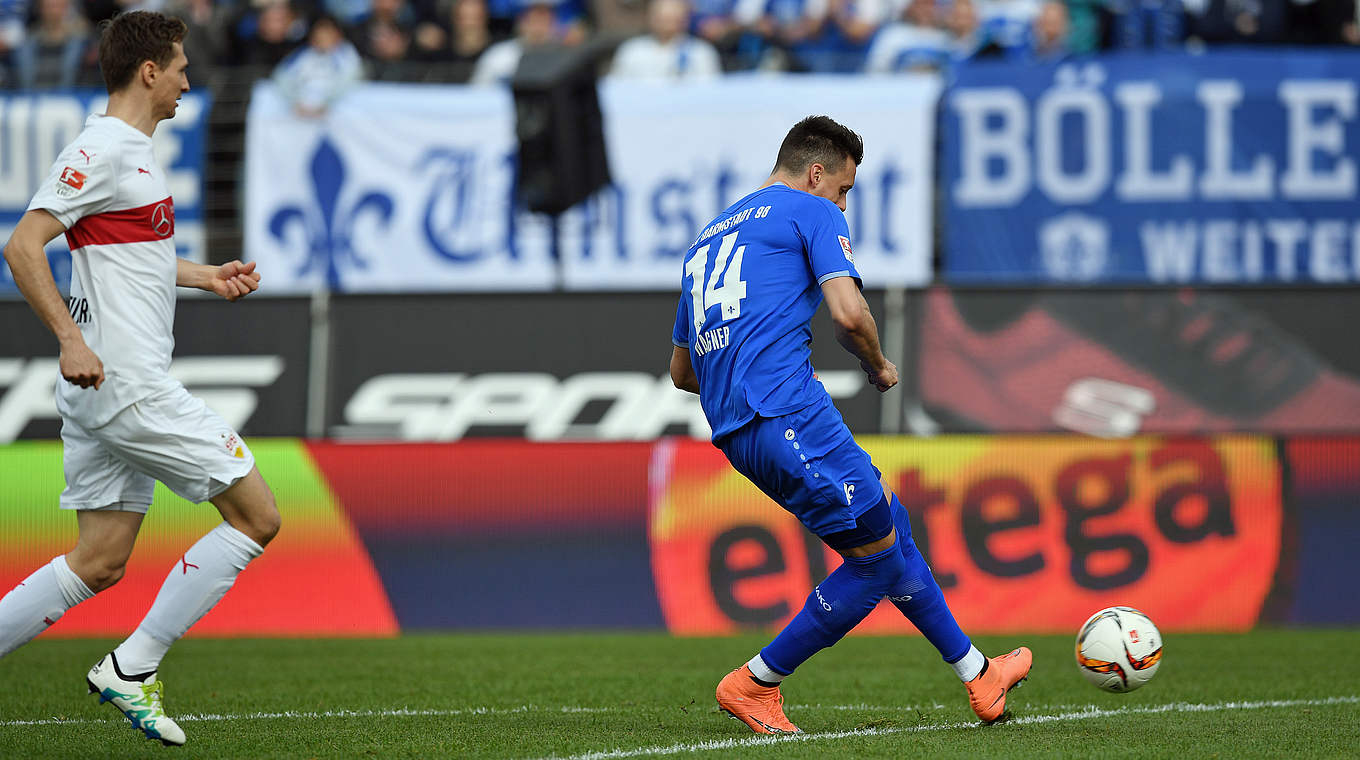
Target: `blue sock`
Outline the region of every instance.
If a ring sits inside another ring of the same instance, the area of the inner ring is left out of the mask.
[[[777,672],[787,675],[817,652],[837,642],[872,611],[889,590],[901,584],[906,568],[901,551],[895,545],[886,550],[861,558],[845,558],[843,563],[812,591],[802,611],[759,653],[765,663]]]
[[[911,537],[911,531],[907,513],[895,494],[890,497],[897,537],[897,547],[903,556],[906,568],[901,581],[887,594],[890,600],[925,636],[937,649],[947,663],[953,663],[961,659],[971,650],[971,641],[961,630],[948,607],[941,590]]]

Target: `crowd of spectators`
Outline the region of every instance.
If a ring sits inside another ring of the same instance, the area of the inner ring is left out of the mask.
[[[575,45],[602,41],[615,52],[607,71],[614,76],[656,79],[704,78],[739,69],[874,73],[943,68],[971,58],[1047,61],[1109,49],[1168,49],[1216,44],[1360,45],[1356,0],[0,0],[0,87],[12,89],[53,88],[99,84],[94,41],[99,22],[127,8],[158,10],[182,17],[190,27],[186,47],[195,71],[222,66],[253,66],[272,69],[304,110],[319,111],[349,84],[361,78],[486,83],[509,79],[525,50],[548,45]]]

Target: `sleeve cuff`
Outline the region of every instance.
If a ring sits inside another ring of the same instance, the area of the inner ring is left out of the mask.
[[[42,210],[47,212],[63,225],[67,231],[79,220],[79,217],[73,218],[69,218],[71,215],[69,210],[56,209],[42,203],[38,203],[29,206],[25,211]]]
[[[683,342],[673,339],[673,345],[680,348],[689,349],[690,346],[688,342]]]
[[[834,272],[828,273],[819,277],[817,281],[819,285],[824,284],[826,281],[840,277],[851,277],[855,279],[858,285],[862,288],[862,281],[858,274],[849,270],[841,270]]]

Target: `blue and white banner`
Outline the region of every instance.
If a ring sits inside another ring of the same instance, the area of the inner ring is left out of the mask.
[[[247,135],[246,249],[269,281],[271,293],[303,292],[320,287],[349,292],[496,290],[670,290],[678,287],[682,255],[703,224],[766,180],[786,130],[808,113],[828,113],[865,136],[866,152],[847,210],[858,266],[871,286],[924,284],[930,280],[933,123],[940,85],[933,77],[861,78],[736,76],[709,83],[663,87],[629,82],[602,82],[601,97],[613,185],[560,217],[555,253],[549,219],[517,209],[513,201],[516,150],[513,102],[505,89],[373,84],[352,92],[319,121],[296,116],[268,82],[256,86]]]
[[[108,96],[101,90],[83,90],[54,93],[0,93],[0,240],[6,242],[61,150],[79,135],[89,114],[105,112]],[[174,119],[160,123],[153,136],[154,152],[166,173],[175,206],[175,241],[180,256],[195,261],[206,261],[203,221],[203,175],[206,129],[211,100],[206,92],[192,91],[182,96]],[[70,254],[61,235],[46,248],[58,287],[64,291],[70,280]],[[18,293],[7,265],[0,259],[0,297]]]
[[[1360,152],[1357,94],[1360,89],[1360,53],[1273,51],[1101,58],[1033,68],[988,64],[962,66],[942,105],[946,221],[945,276],[954,283],[1342,284],[1360,282],[1360,227],[1356,165]]]
[[[499,88],[452,88],[423,85],[368,85],[350,93],[319,120],[296,115],[271,82],[256,84],[248,117],[246,150],[245,243],[247,255],[258,263],[269,294],[304,292],[321,288],[350,292],[482,290],[543,290],[556,281],[547,220],[513,212],[509,201],[514,191],[516,143],[510,91]]]

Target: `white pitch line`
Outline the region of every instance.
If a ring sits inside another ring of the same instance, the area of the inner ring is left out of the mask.
[[[261,712],[237,714],[193,713],[172,716],[176,722],[290,719],[357,718],[380,717],[451,717],[473,715],[507,715],[533,712],[571,714],[580,713],[602,713],[615,711],[623,708],[568,706],[553,708],[530,705],[523,705],[509,708],[485,707],[475,707],[458,709],[415,709],[405,708],[382,710],[345,710]],[[11,720],[0,721],[0,727],[89,724],[96,723],[121,722],[122,718],[108,718],[104,719],[82,718],[67,719],[54,717],[45,719]]]
[[[728,750],[764,746],[786,742],[805,742],[911,733],[985,728],[982,724],[974,721],[908,727],[868,728],[844,731],[773,736],[769,735],[623,750],[598,751],[564,757],[554,756],[546,760],[603,760]],[[1007,726],[1038,724],[1120,716],[1174,712],[1208,712],[1348,704],[1360,704],[1360,696],[1346,696],[1321,699],[1243,701],[1212,703],[1173,703],[1152,706],[1106,709],[1091,705],[1073,711],[1017,717],[993,728],[1003,729]]]
[[[309,720],[333,718],[493,716],[531,713],[552,714],[592,714],[636,711],[636,707],[606,707],[521,705],[513,707],[476,707],[445,709],[420,709],[292,711],[242,713],[238,714],[194,713],[173,716],[177,722],[202,722],[248,720]],[[1055,714],[1041,714],[1012,719],[1008,724],[1034,724],[1122,715],[1170,712],[1203,712],[1233,709],[1256,709],[1360,703],[1360,697],[1349,696],[1314,700],[1283,700],[1202,704],[1176,703],[1155,706],[1102,709],[1095,705],[1029,705],[1031,709],[1063,710]],[[790,741],[806,741],[912,732],[980,728],[976,721],[895,728],[872,728],[830,733],[812,733],[789,736],[765,736],[629,750],[612,750],[572,756],[560,760],[600,760],[728,749]],[[945,709],[946,705],[874,705],[862,704],[819,704],[785,705],[792,709],[811,710],[916,712]],[[119,723],[124,719],[110,716],[106,718],[60,718],[0,720],[0,728],[11,727]]]
[[[476,707],[445,709],[418,709],[299,711],[261,712],[237,714],[193,713],[172,716],[178,722],[287,719],[350,718],[358,717],[403,717],[422,716],[445,717],[534,713],[559,713],[563,714],[629,712],[636,712],[636,707],[596,707],[574,706],[549,707],[532,705],[522,705],[513,707]],[[786,705],[792,709],[851,711],[878,711],[915,712],[944,709],[946,705],[874,705],[862,704],[810,704]],[[53,718],[0,720],[0,728],[9,727],[121,722],[119,718]]]

